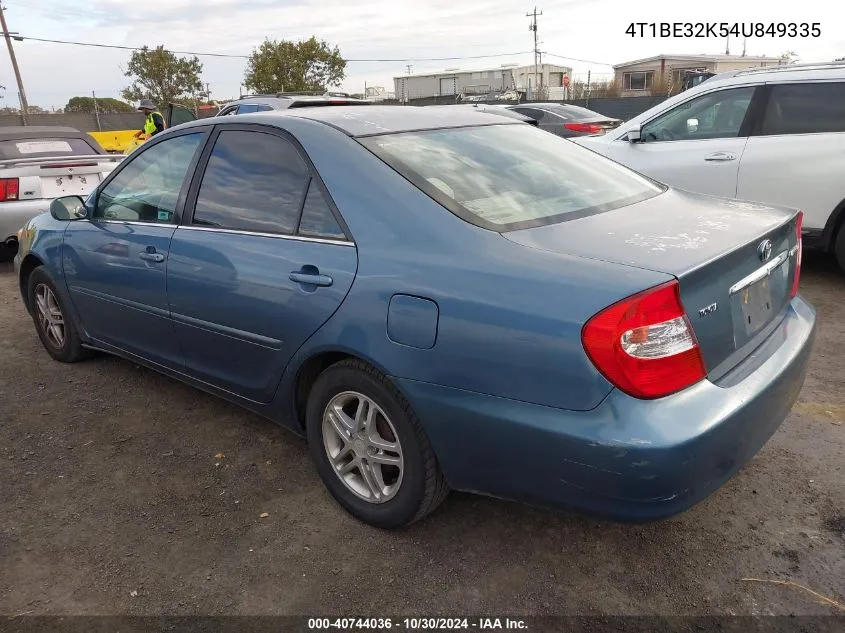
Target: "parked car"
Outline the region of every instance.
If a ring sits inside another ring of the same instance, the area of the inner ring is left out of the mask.
[[[537,120],[540,128],[559,136],[566,137],[573,137],[604,134],[618,127],[621,121],[575,105],[553,103],[531,102],[531,103],[508,105],[504,107]]]
[[[73,128],[53,126],[0,126],[0,259],[13,256],[17,248],[17,232],[29,219],[47,211],[53,198],[69,194],[88,195],[122,158],[108,155],[93,138]]]
[[[311,95],[278,93],[271,95],[255,95],[242,98],[224,105],[216,116],[225,116],[276,110],[284,110],[290,108],[330,106],[373,105],[370,101],[352,98],[344,93],[328,93],[324,95]]]
[[[805,245],[836,253],[840,265],[845,271],[845,182],[842,178],[845,168],[845,63],[818,65],[795,65],[744,70],[720,74],[646,111],[604,137],[573,139],[578,143],[660,181],[679,188],[719,196],[803,209]]]
[[[511,109],[505,108],[500,105],[476,104],[472,103],[470,104],[460,104],[444,106],[425,106],[432,108],[444,107],[455,108],[470,108],[475,111],[488,113],[513,119],[538,127],[540,123],[535,119],[519,113]]]
[[[297,108],[192,122],[157,135],[133,154],[90,196],[55,200],[49,213],[28,222],[15,263],[22,295],[46,351],[59,362],[79,361],[92,349],[116,354],[244,406],[306,436],[319,475],[341,506],[374,526],[395,527],[424,517],[453,489],[579,509],[621,520],[652,520],[678,513],[716,490],[754,455],[780,425],[802,388],[815,329],[815,311],[798,293],[801,259],[800,212],[674,191],[561,138],[500,116],[456,107]]]

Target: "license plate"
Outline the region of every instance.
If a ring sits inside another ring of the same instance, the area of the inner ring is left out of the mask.
[[[90,193],[100,180],[98,173],[91,174],[77,174],[57,176],[46,176],[41,178],[42,198],[52,198],[70,195],[84,195]]]
[[[747,334],[755,333],[770,321],[775,307],[772,300],[772,292],[770,278],[766,277],[742,290],[740,294],[741,312]]]

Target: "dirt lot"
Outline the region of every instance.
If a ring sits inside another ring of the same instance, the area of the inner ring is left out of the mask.
[[[798,404],[782,428],[746,468],[714,496],[676,519],[643,526],[620,525],[456,493],[429,519],[402,532],[384,533],[360,524],[341,511],[322,487],[301,440],[238,408],[125,361],[103,357],[72,366],[57,364],[44,352],[19,299],[11,266],[0,267],[0,512],[0,614],[309,614],[354,612],[368,615],[431,614],[834,614],[838,608],[795,586],[752,582],[741,579],[789,580],[845,604],[845,280],[826,259],[807,257],[803,291],[820,311],[820,330],[808,379]]]

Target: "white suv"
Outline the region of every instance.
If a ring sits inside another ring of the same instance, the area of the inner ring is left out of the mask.
[[[736,71],[720,74],[657,105],[604,136],[578,137],[573,141],[666,184],[696,192],[796,208],[804,212],[803,229],[805,244],[834,252],[845,271],[845,63],[816,65],[797,65]]]

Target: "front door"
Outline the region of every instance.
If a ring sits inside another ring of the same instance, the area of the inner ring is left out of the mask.
[[[87,333],[95,341],[116,347],[162,365],[183,368],[184,362],[169,315],[166,288],[166,274],[171,238],[178,222],[178,202],[193,159],[206,136],[205,130],[156,141],[140,149],[122,165],[92,200],[91,219],[69,223],[65,234],[62,260],[71,298]]]
[[[641,132],[641,142],[616,141],[612,143],[609,157],[637,171],[676,188],[723,197],[733,198],[736,194],[739,164],[748,139],[745,122],[756,87],[740,87],[707,93],[680,104],[643,125]]]
[[[337,310],[351,286],[357,267],[357,249],[341,228],[327,192],[292,140],[277,130],[261,126],[232,124],[221,126],[195,198],[194,211],[175,232],[170,248],[167,283],[171,312],[190,374],[212,385],[257,402],[270,402],[291,355]]]

